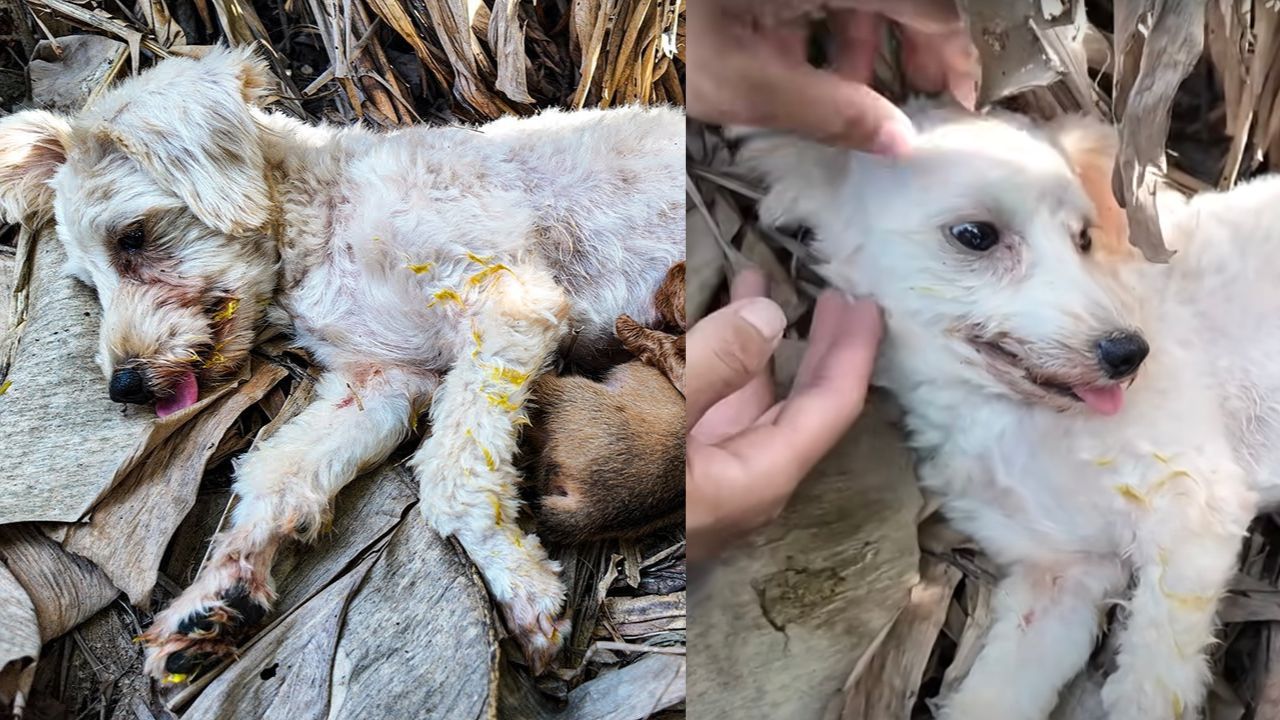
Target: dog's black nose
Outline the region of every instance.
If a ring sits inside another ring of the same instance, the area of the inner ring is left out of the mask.
[[[125,367],[116,370],[113,374],[109,384],[109,393],[111,400],[121,403],[145,404],[151,402],[154,398],[148,389],[144,376],[137,369]]]
[[[1119,332],[1106,337],[1097,343],[1097,355],[1101,365],[1108,378],[1113,379],[1122,379],[1134,374],[1149,353],[1149,346],[1143,337],[1135,332]]]

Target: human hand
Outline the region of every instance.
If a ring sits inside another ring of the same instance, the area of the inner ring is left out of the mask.
[[[807,349],[788,398],[775,403],[769,364],[787,323],[779,306],[764,297],[766,281],[759,272],[747,271],[734,280],[731,303],[692,327],[687,336],[686,401],[688,432],[686,472],[687,556],[694,562],[711,557],[738,536],[775,518],[803,477],[845,433],[862,410],[883,326],[878,307],[870,301],[851,301],[837,291],[825,291],[817,302]]]
[[[966,107],[974,107],[979,70],[976,51],[952,0],[720,0],[693,0],[687,7],[689,72],[687,79],[687,108],[690,115],[708,122],[754,126],[793,131],[824,142],[892,156],[908,151],[915,132],[902,110],[870,88],[883,22],[897,22],[902,40],[902,66],[908,85],[921,92],[949,92]],[[807,63],[808,29],[805,14],[825,7],[835,43],[835,56],[830,69],[817,69]],[[761,16],[772,9],[772,17]]]

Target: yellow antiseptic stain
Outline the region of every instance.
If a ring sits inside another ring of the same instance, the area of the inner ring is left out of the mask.
[[[1132,486],[1128,484],[1120,484],[1114,488],[1119,495],[1129,501],[1144,507],[1149,506],[1149,501],[1145,496]]]
[[[471,335],[476,347],[477,351],[483,348],[483,338],[480,332],[478,325],[474,319],[472,321],[472,328]]]
[[[189,675],[181,673],[170,673],[165,676],[164,682],[170,684],[176,684],[184,682],[188,679]]]
[[[490,500],[494,511],[495,525],[499,526],[503,526],[503,517],[500,499],[496,494],[490,494]]]
[[[493,381],[505,383],[519,387],[523,385],[529,378],[529,373],[521,372],[513,368],[501,367],[495,367],[491,369],[490,377]]]
[[[225,363],[227,358],[218,351],[214,351],[209,360],[204,364],[207,366],[217,366]]]
[[[420,275],[429,272],[435,265],[429,261],[424,263],[416,264],[409,264],[405,266],[414,273]]]
[[[1115,462],[1113,458],[1099,458],[1094,460],[1094,464],[1098,467],[1106,467],[1111,465]]]
[[[471,262],[482,265],[488,265],[492,260],[494,256],[479,256],[472,252],[466,252],[466,256]]]
[[[235,314],[238,308],[239,300],[235,298],[228,300],[224,308],[213,316],[214,322],[223,322],[231,319]]]
[[[0,383],[0,395],[4,395],[8,391],[12,385],[12,380],[6,380],[2,383]]]
[[[450,288],[446,288],[440,290],[433,294],[433,299],[428,305],[428,307],[433,307],[437,304],[443,302],[453,302],[457,304],[460,309],[464,306],[462,299],[458,292]]]
[[[514,411],[519,409],[519,405],[511,401],[508,393],[488,393],[487,397],[491,405],[510,411]]]
[[[1182,716],[1184,708],[1183,701],[1177,693],[1172,694],[1172,707],[1174,720],[1179,720]]]
[[[499,263],[488,266],[483,270],[470,277],[469,284],[474,286],[479,285],[492,276],[499,272],[505,271],[509,271],[508,267]]]
[[[184,359],[185,361],[194,363],[197,362],[201,362],[201,357],[193,350],[188,350],[185,358]]]
[[[1161,453],[1157,452],[1152,452],[1151,455],[1153,459],[1162,464],[1169,464],[1169,457]]]

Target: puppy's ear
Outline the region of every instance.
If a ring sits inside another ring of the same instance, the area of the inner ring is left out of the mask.
[[[1114,127],[1095,118],[1084,116],[1066,116],[1056,120],[1048,126],[1048,131],[1073,168],[1095,209],[1097,223],[1092,236],[1094,250],[1108,258],[1121,259],[1135,256],[1135,249],[1129,244],[1127,216],[1113,195],[1111,179],[1118,146],[1118,136]]]
[[[48,183],[65,160],[71,133],[69,125],[63,118],[45,111],[32,110],[17,113],[0,120],[0,220],[38,225],[51,213],[54,193]]]
[[[832,201],[832,191],[840,186],[849,164],[849,152],[813,142],[788,134],[770,131],[734,131],[729,134],[739,143],[737,158],[739,165],[764,181],[768,190],[759,207],[760,218],[773,226],[794,223],[813,225]]]
[[[268,91],[271,74],[251,50],[219,48],[194,61],[186,58],[170,59],[155,68],[145,84],[137,84],[116,103],[94,109],[99,118],[94,131],[142,165],[162,186],[175,192],[204,224],[230,235],[244,235],[264,227],[270,216],[270,203],[261,133],[249,106]]]

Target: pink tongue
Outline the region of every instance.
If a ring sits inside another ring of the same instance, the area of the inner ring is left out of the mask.
[[[186,408],[195,403],[198,397],[198,384],[194,372],[187,371],[182,377],[175,389],[174,394],[169,397],[156,401],[155,410],[157,416],[162,418]]]
[[[1100,414],[1107,416],[1116,415],[1121,409],[1124,402],[1124,391],[1121,385],[1108,385],[1099,387],[1074,386],[1070,389],[1090,408]]]

